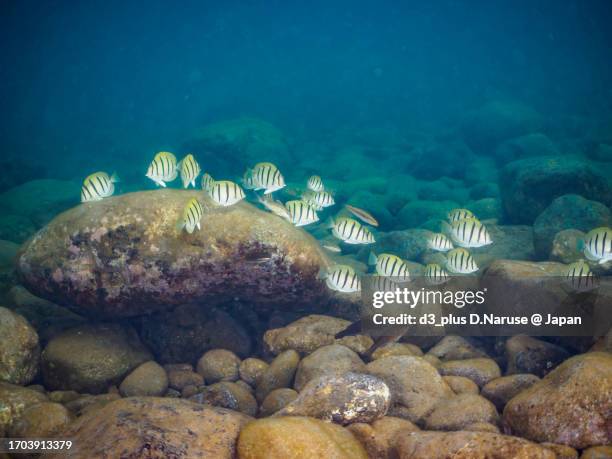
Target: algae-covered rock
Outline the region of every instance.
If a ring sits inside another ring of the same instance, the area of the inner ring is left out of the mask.
[[[262,374],[257,385],[256,392],[257,401],[261,401],[273,390],[281,388],[287,388],[291,386],[300,360],[299,354],[293,350],[287,350],[278,355],[265,370]]]
[[[237,446],[238,459],[285,459],[289,458],[312,459],[328,458],[341,459],[367,459],[368,455],[357,439],[346,429],[335,424],[322,421],[314,418],[288,416],[286,417],[274,417],[257,420],[244,427],[240,433]]]
[[[38,373],[40,360],[40,348],[38,335],[25,318],[6,308],[0,306],[0,380],[14,384],[23,385],[29,384]]]
[[[455,394],[479,394],[479,387],[473,380],[463,376],[443,376],[443,380],[449,385]]]
[[[74,390],[78,392],[96,394],[106,391],[110,385],[117,384],[132,370],[141,364],[152,359],[151,354],[142,344],[133,330],[116,324],[97,324],[80,326],[69,330],[53,338],[47,345],[42,354],[42,375],[46,387],[53,390]]]
[[[262,211],[245,202],[228,207],[215,207],[210,199],[200,191],[165,189],[110,197],[102,201],[82,204],[58,216],[27,243],[18,261],[19,272],[25,286],[40,296],[74,308],[83,313],[117,317],[133,316],[188,303],[202,302],[208,306],[242,298],[254,307],[269,309],[274,307],[301,308],[311,306],[319,310],[328,306],[330,291],[317,276],[320,268],[329,262],[319,245],[308,233],[271,213]],[[205,207],[201,230],[190,235],[176,227],[186,203],[192,198],[199,198]]]
[[[428,351],[428,355],[432,355],[437,357],[444,361],[451,360],[457,360],[473,358],[487,357],[486,352],[473,343],[469,338],[453,335],[448,335],[443,338]]]
[[[239,370],[239,375],[242,380],[251,386],[256,387],[260,380],[263,374],[270,365],[264,361],[260,359],[250,357],[244,360],[240,363]]]
[[[476,458],[499,459],[517,458],[528,459],[555,459],[556,455],[553,451],[524,439],[490,432],[473,432],[460,431],[456,432],[410,432],[401,436],[396,444],[399,459],[440,459],[455,458],[460,459]]]
[[[256,416],[258,409],[257,402],[249,390],[233,382],[222,381],[206,386],[201,392],[189,398],[192,401],[229,409],[246,414],[250,416]]]
[[[7,240],[20,244],[27,240],[30,236],[36,232],[37,228],[35,224],[27,216],[11,214],[0,215],[0,239]]]
[[[504,164],[508,162],[529,157],[538,156],[559,156],[560,153],[557,147],[545,134],[539,133],[532,133],[505,141],[496,149],[495,158],[500,164]]]
[[[70,425],[63,435],[73,440],[75,446],[70,451],[58,453],[49,457],[60,458],[81,459],[131,457],[208,457],[233,459],[236,454],[236,442],[240,429],[252,419],[243,414],[220,408],[202,405],[180,399],[147,397],[134,397],[114,401],[97,410],[85,414]]]
[[[307,382],[319,377],[319,376],[332,374],[339,375],[350,371],[358,373],[364,372],[366,367],[364,363],[356,353],[344,346],[335,344],[322,347],[303,359],[301,361],[297,369],[294,386],[296,390],[301,391]]]
[[[536,157],[512,162],[506,165],[502,170],[500,185],[505,212],[512,222],[530,224],[534,221],[555,198],[568,194],[577,194],[587,199],[601,202],[607,205],[612,204],[612,190],[607,177],[590,162],[575,157]]]
[[[48,438],[56,436],[62,433],[67,427],[73,418],[70,412],[62,405],[58,403],[46,402],[41,402],[28,407],[24,411],[11,426],[8,433],[10,437],[19,438]]]
[[[390,416],[386,416],[377,420],[370,424],[360,423],[351,424],[348,428],[362,444],[366,449],[370,457],[374,459],[391,459],[397,457],[396,450],[396,444],[399,438],[406,432],[419,431],[419,428],[407,420]]]
[[[440,373],[445,376],[462,376],[473,380],[480,388],[490,381],[501,376],[501,370],[494,360],[487,358],[473,358],[468,359],[449,361],[443,362],[438,369]]]
[[[391,396],[388,386],[380,379],[370,375],[349,372],[341,375],[325,375],[309,381],[303,388],[296,399],[275,414],[279,416],[289,415],[300,416],[308,416],[345,425],[357,422],[369,423],[384,416],[389,409]]]
[[[610,212],[607,207],[599,202],[589,200],[574,194],[567,194],[557,198],[536,218],[533,228],[535,249],[538,256],[544,259],[548,258],[551,252],[555,235],[562,230],[573,229],[587,232],[594,228],[606,226],[611,222]]]
[[[280,388],[272,391],[267,395],[261,404],[259,411],[259,417],[267,417],[277,412],[295,400],[299,396],[298,392],[293,389],[287,388]]]
[[[490,381],[482,388],[481,395],[491,401],[501,411],[509,400],[530,387],[540,380],[538,376],[531,374],[514,374],[494,379]]]
[[[241,361],[233,352],[223,349],[214,349],[205,353],[198,362],[197,367],[197,372],[203,376],[206,383],[210,384],[222,381],[236,381],[239,377],[239,368]]]
[[[505,344],[505,352],[507,364],[507,374],[527,373],[534,374],[541,377],[547,374],[552,369],[565,360],[570,356],[569,352],[560,346],[528,336],[522,335],[517,335],[507,340]]]
[[[34,390],[20,386],[2,382],[0,380],[0,433],[5,432],[20,415],[30,406],[47,401],[47,395]]]
[[[160,365],[153,361],[148,361],[135,368],[122,382],[118,389],[123,397],[138,396],[162,396],[166,391],[168,387],[168,377],[166,371]]]
[[[439,402],[425,420],[425,427],[429,430],[461,430],[470,425],[476,423],[487,423],[495,425],[499,422],[499,416],[494,405],[486,399],[476,394],[461,394]]]
[[[610,427],[612,408],[612,355],[604,352],[592,352],[570,358],[538,382],[520,393],[509,401],[504,410],[504,419],[511,428],[513,433],[535,441],[567,444],[575,448],[582,449],[592,446],[605,445],[612,442],[612,433]]]
[[[558,232],[554,237],[552,242],[552,246],[550,254],[550,258],[552,261],[556,261],[567,264],[577,261],[584,258],[584,254],[583,251],[579,250],[586,234],[581,231],[573,229],[566,229]]]

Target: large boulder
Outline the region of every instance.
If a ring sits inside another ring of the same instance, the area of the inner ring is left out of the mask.
[[[542,259],[548,258],[553,247],[553,240],[558,232],[568,229],[573,229],[587,232],[594,228],[608,226],[611,220],[609,208],[599,202],[588,200],[579,195],[568,194],[556,198],[536,219],[533,226],[535,253]]]
[[[40,348],[38,335],[25,318],[4,307],[0,307],[0,380],[14,384],[24,385],[28,384],[34,379],[38,372],[40,360]]]
[[[150,397],[132,397],[111,402],[96,410],[88,412],[72,423],[62,435],[73,440],[74,448],[48,457],[53,458],[88,459],[118,457],[195,457],[234,458],[236,454],[235,444],[242,427],[252,419],[248,416],[222,408],[207,406],[179,399]]]
[[[563,443],[579,449],[583,449],[592,446],[608,444],[612,442],[612,434],[610,427],[612,420],[612,355],[604,352],[594,352],[571,357],[541,380],[511,399],[506,405],[504,411],[504,419],[515,434],[539,442]]]
[[[42,375],[46,387],[53,390],[74,390],[81,393],[89,393],[93,394],[105,392],[110,385],[117,384],[132,370],[141,364],[152,359],[151,354],[141,343],[133,330],[114,324],[97,324],[95,325],[84,325],[68,330],[52,339],[45,348],[42,355]]]
[[[200,302],[209,306],[241,298],[255,307],[270,308],[279,306],[299,308],[310,306],[324,308],[331,297],[329,290],[317,276],[320,268],[328,265],[328,259],[316,241],[307,233],[271,213],[259,210],[244,201],[230,207],[216,207],[209,198],[199,191],[165,189],[155,191],[131,193],[77,206],[57,217],[27,243],[18,261],[18,269],[25,285],[38,295],[72,307],[83,313],[114,317],[134,316],[182,304]],[[192,198],[199,198],[205,207],[201,230],[190,235],[178,229],[177,225],[186,203]]]
[[[506,165],[502,170],[500,181],[503,205],[508,218],[514,223],[520,223],[531,224],[556,197],[567,194],[578,194],[587,199],[601,202],[607,205],[612,204],[612,191],[608,178],[591,163],[579,158],[566,156],[562,157],[537,157],[514,161]]]
[[[467,114],[462,122],[461,128],[465,141],[472,149],[478,153],[491,155],[498,144],[505,140],[538,131],[542,123],[542,118],[535,110],[519,102],[507,100],[493,100],[476,109],[471,111]]]
[[[495,158],[500,164],[504,164],[513,160],[536,156],[557,156],[561,154],[555,144],[545,135],[541,133],[533,133],[508,140],[504,142],[496,149]]]
[[[212,123],[196,130],[192,138],[186,142],[185,151],[200,151],[207,152],[207,168],[214,174],[225,174],[231,171],[236,172],[236,164],[246,164],[245,168],[261,161],[269,161],[280,162],[279,166],[286,164],[290,159],[288,144],[282,132],[276,127],[270,123],[260,119],[248,117],[243,117]]]

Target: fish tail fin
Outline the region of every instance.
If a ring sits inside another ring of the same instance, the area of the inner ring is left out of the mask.
[[[333,217],[329,217],[325,222],[325,227],[329,229],[333,228],[335,224],[334,218]]]
[[[118,176],[116,172],[113,172],[110,178],[111,182],[113,183],[117,183],[121,182],[121,180],[119,176]]]
[[[440,228],[442,233],[447,235],[451,235],[452,236],[451,226],[447,221],[443,220],[442,220],[440,224]]]
[[[176,166],[176,170],[180,171],[182,167],[183,159],[181,159],[181,160],[177,162]]]
[[[368,262],[369,265],[376,265],[377,261],[377,257],[373,251],[371,251],[369,255]]]

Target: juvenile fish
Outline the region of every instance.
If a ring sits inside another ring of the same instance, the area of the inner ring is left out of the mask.
[[[209,195],[216,204],[223,206],[230,206],[235,204],[245,198],[244,192],[240,186],[232,181],[223,180],[221,181],[214,181],[214,182],[209,191]]]
[[[277,167],[273,164],[268,162],[263,162],[255,165],[251,172],[247,171],[251,175],[255,191],[256,190],[264,189],[264,194],[268,194],[281,189],[286,186],[284,178]]]
[[[105,172],[96,172],[85,178],[81,190],[81,202],[87,202],[98,201],[110,196],[114,193],[115,188],[114,183],[119,181],[118,177],[114,173],[111,177]]]
[[[370,225],[377,227],[379,225],[376,219],[368,212],[363,209],[353,206],[346,204],[345,206],[351,213],[364,222]]]
[[[303,226],[317,222],[319,218],[314,208],[308,204],[303,201],[299,200],[293,200],[285,203],[285,207],[286,207],[289,213],[290,217],[290,221],[296,226]]]
[[[200,167],[192,154],[189,154],[177,164],[177,168],[180,172],[182,182],[184,188],[188,188],[190,184],[195,188],[196,179],[201,171]]]
[[[358,275],[351,266],[345,265],[336,265],[327,270],[322,270],[319,277],[325,280],[327,287],[333,290],[345,293],[361,292],[361,282]]]
[[[276,215],[281,217],[291,222],[292,218],[287,208],[279,201],[274,200],[269,196],[261,196],[257,195],[258,201],[268,210]]]
[[[600,264],[604,264],[612,260],[612,229],[607,227],[601,227],[592,230],[586,235],[583,243],[584,245],[583,251],[587,259],[591,261],[596,261]]]
[[[335,220],[332,219],[328,225],[332,230],[332,234],[337,238],[348,244],[370,244],[375,242],[374,235],[362,224],[351,218],[346,217]]]
[[[467,218],[465,219],[457,220],[450,224],[443,222],[443,227],[455,244],[461,247],[470,248],[486,246],[492,243],[491,238],[485,226],[480,221],[475,218]]]
[[[149,166],[145,175],[152,180],[159,186],[166,187],[166,182],[170,182],[176,179],[177,175],[177,163],[175,155],[169,152],[158,152],[155,156],[153,160]]]
[[[436,233],[431,236],[428,240],[428,248],[437,251],[445,252],[450,250],[454,248],[453,244],[449,238],[445,235],[441,233]]]
[[[201,183],[201,187],[204,191],[209,192],[212,187],[214,180],[210,174],[206,173],[204,173],[202,177]]]
[[[427,265],[425,269],[425,279],[428,284],[433,285],[439,285],[445,283],[449,278],[448,273],[438,264],[433,263]]]
[[[457,248],[448,252],[446,266],[449,271],[456,274],[467,274],[475,272],[479,269],[471,254],[464,248]]]
[[[316,192],[323,191],[324,189],[324,185],[320,176],[317,175],[313,175],[308,179],[307,184],[307,188],[312,191]]]
[[[179,229],[185,229],[190,235],[196,228],[201,231],[201,221],[203,214],[203,209],[201,203],[195,198],[191,198],[183,210],[183,214],[179,222]]]
[[[471,211],[467,209],[460,208],[458,209],[454,209],[449,212],[448,217],[449,222],[453,223],[453,222],[464,219],[469,218],[475,218],[475,216]]]
[[[599,286],[597,279],[587,262],[583,260],[578,261],[570,264],[567,268],[564,275],[566,283],[573,291],[582,292],[586,292],[594,289]]]
[[[409,272],[407,264],[402,259],[395,255],[383,253],[378,255],[378,256],[371,252],[369,258],[369,265],[375,265],[377,274],[383,276],[391,277],[397,280],[404,281],[409,280]]]

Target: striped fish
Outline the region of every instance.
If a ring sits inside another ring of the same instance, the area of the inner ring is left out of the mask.
[[[191,184],[194,188],[195,186],[196,179],[200,173],[201,170],[199,165],[192,154],[189,154],[177,164],[177,168],[180,172],[182,182],[185,189]]]
[[[202,174],[201,187],[206,192],[210,191],[211,188],[214,182],[214,180],[210,174],[206,173]]]
[[[293,200],[285,203],[285,207],[286,207],[289,213],[290,217],[290,221],[296,226],[303,226],[317,222],[319,218],[314,208],[303,201],[299,200]]]
[[[361,282],[358,275],[351,266],[345,265],[336,265],[325,271],[322,271],[320,277],[325,279],[327,287],[333,290],[346,293],[358,292],[361,291]]]
[[[302,200],[303,200],[312,206],[317,210],[321,210],[324,208],[329,207],[335,204],[335,201],[330,192],[324,191],[314,192],[310,191],[302,194]]]
[[[287,220],[291,222],[292,218],[287,208],[279,201],[275,200],[270,196],[259,196],[257,193],[257,198],[260,203],[268,210],[278,216]]]
[[[250,173],[256,190],[265,189],[264,194],[268,194],[283,188],[285,187],[285,183],[284,178],[277,167],[273,164],[268,162],[263,162],[255,165]]]
[[[245,189],[249,190],[253,190],[257,187],[256,186],[253,176],[252,170],[248,169],[244,174],[242,180],[242,184]]]
[[[457,220],[450,224],[443,222],[443,227],[450,236],[453,242],[460,247],[470,248],[486,246],[492,243],[491,238],[485,226],[480,221],[475,218],[467,218],[465,219]]]
[[[453,244],[449,238],[445,235],[441,233],[434,233],[428,240],[428,248],[437,251],[445,252],[450,250],[454,248]]]
[[[452,223],[456,221],[468,218],[475,218],[475,216],[470,210],[466,209],[458,208],[460,209],[454,209],[449,212],[448,216],[448,220]]]
[[[105,172],[97,172],[86,177],[83,183],[81,191],[81,202],[88,202],[97,201],[110,196],[114,193],[115,186],[113,184],[119,181],[115,173],[111,177]]]
[[[360,208],[346,204],[345,206],[347,210],[348,210],[355,216],[364,222],[368,224],[373,226],[378,227],[378,223],[376,219],[368,212]]]
[[[592,290],[598,286],[597,278],[591,270],[587,262],[583,260],[578,261],[570,264],[567,268],[564,275],[566,283],[573,291],[584,292]]]
[[[478,270],[478,266],[470,253],[464,248],[457,248],[448,252],[446,266],[449,271],[456,274],[467,274],[475,272]]]
[[[221,181],[214,181],[208,193],[212,200],[217,204],[223,206],[230,206],[240,201],[245,198],[244,192],[240,186],[232,181],[223,180]]]
[[[404,281],[409,281],[409,272],[407,264],[402,259],[395,255],[391,254],[379,254],[378,256],[371,252],[369,258],[369,265],[375,265],[377,274],[381,276],[393,277],[397,280]]]
[[[379,275],[372,275],[371,278],[371,284],[369,284],[370,290],[374,291],[383,292],[392,292],[396,291],[396,289],[400,287],[399,284],[392,279],[388,277]]]
[[[340,218],[335,221],[331,221],[330,226],[332,229],[332,234],[337,238],[348,244],[370,244],[375,242],[375,239],[373,235],[367,228],[357,221],[351,218],[343,217],[345,218]]]
[[[324,185],[320,176],[314,175],[308,179],[307,184],[307,188],[312,191],[316,192],[323,191],[324,189]]]
[[[445,283],[449,278],[448,273],[438,264],[433,263],[427,265],[425,269],[425,279],[428,284],[433,285],[439,285]]]
[[[612,260],[612,229],[607,227],[601,227],[592,230],[585,236],[584,243],[584,253],[587,259],[591,261],[597,261],[600,265]]]
[[[192,198],[187,204],[184,209],[183,214],[179,222],[179,229],[185,229],[190,235],[196,228],[201,231],[201,219],[203,215],[203,209],[201,204],[196,198]]]
[[[175,155],[169,152],[158,152],[155,156],[148,168],[147,172],[145,175],[152,180],[159,186],[166,187],[166,182],[170,182],[176,179],[177,175],[177,163]]]

